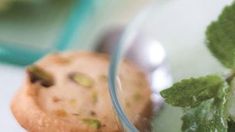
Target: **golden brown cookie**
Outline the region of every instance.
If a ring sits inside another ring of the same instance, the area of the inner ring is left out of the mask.
[[[31,132],[90,132],[94,131],[111,132],[122,131],[121,125],[118,121],[112,106],[110,95],[109,96],[107,77],[108,71],[109,59],[107,55],[88,52],[71,52],[69,53],[62,53],[49,55],[27,69],[27,77],[21,89],[17,93],[12,102],[11,108],[14,115],[18,122],[27,130]],[[120,95],[121,101],[130,120],[134,122],[139,128],[143,130],[147,123],[147,118],[151,113],[150,89],[144,74],[134,65],[127,61],[125,61],[121,66],[118,78],[119,86],[122,90]]]

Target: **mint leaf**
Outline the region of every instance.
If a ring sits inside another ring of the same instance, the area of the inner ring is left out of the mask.
[[[230,119],[228,122],[228,132],[235,132],[235,124],[234,120]]]
[[[184,114],[182,118],[183,122],[182,129],[184,132],[227,132],[227,125],[228,113],[226,104],[224,105],[222,105],[222,100],[211,99],[201,103],[199,106],[192,108],[186,108]]]
[[[198,78],[194,78],[182,80],[181,82],[176,83],[169,89],[168,89],[161,91],[161,96],[164,97],[166,102],[172,105],[182,107],[193,106],[197,105],[203,101],[214,97],[218,95],[217,94],[218,90],[222,87],[224,87],[224,80],[220,77],[216,75],[209,75],[209,76]]]
[[[208,27],[206,33],[207,41],[207,45],[209,49],[212,53],[222,64],[228,68],[230,68],[235,69],[235,3],[232,4],[232,5],[225,7],[222,13],[219,17],[217,21],[211,23]]]
[[[228,102],[230,102],[231,96],[231,89],[228,85],[224,80],[224,79],[219,76],[215,75],[210,75],[204,77],[187,79],[177,83],[172,86],[172,87],[161,92],[161,95],[165,98],[166,102],[172,105],[182,107],[184,108],[184,114],[182,118],[183,122],[182,129],[185,132],[227,132],[228,127],[227,123],[229,115],[229,110]]]

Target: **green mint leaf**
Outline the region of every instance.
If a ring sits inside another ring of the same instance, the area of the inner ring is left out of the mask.
[[[209,76],[198,78],[194,78],[182,80],[183,81],[174,84],[171,88],[161,91],[161,96],[166,99],[164,101],[172,105],[182,107],[194,106],[197,105],[203,101],[214,97],[217,95],[218,89],[219,89],[224,86],[224,79],[216,75],[207,75]]]
[[[235,132],[235,121],[231,119],[228,121],[228,132]]]
[[[222,64],[228,68],[230,68],[234,69],[235,67],[235,3],[232,4],[232,5],[225,7],[222,13],[219,17],[217,21],[212,22],[208,27],[206,33],[207,41],[207,45],[209,49],[212,53]]]
[[[185,108],[185,110],[184,114],[182,118],[183,122],[182,129],[183,132],[227,132],[228,126],[227,127],[228,113],[226,104],[223,105],[222,100],[211,99],[201,103],[199,106],[192,108]]]
[[[172,87],[161,92],[161,95],[165,98],[166,102],[172,105],[182,107],[184,108],[184,114],[182,118],[183,122],[182,129],[185,132],[227,132],[228,126],[227,122],[229,118],[229,107],[228,103],[231,99],[231,89],[222,77],[215,75],[209,75],[204,77],[187,79],[177,83],[172,86]]]

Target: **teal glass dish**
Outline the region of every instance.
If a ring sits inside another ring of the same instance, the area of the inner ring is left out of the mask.
[[[42,56],[49,52],[60,51],[64,50],[68,47],[74,36],[79,37],[79,28],[85,21],[86,15],[88,15],[89,11],[92,7],[94,2],[91,0],[60,0],[56,1],[52,0],[46,0],[36,3],[27,3],[17,2],[11,5],[8,10],[0,13],[0,61],[20,65],[26,65],[32,63]]]

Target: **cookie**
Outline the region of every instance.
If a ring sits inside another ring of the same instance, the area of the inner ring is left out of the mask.
[[[27,131],[34,132],[94,132],[98,131],[107,132],[114,132],[123,131],[123,130],[112,106],[108,88],[108,74],[109,58],[107,55],[88,52],[70,52],[68,53],[62,53],[52,54],[47,56],[33,65],[28,67],[26,80],[13,99],[11,107],[13,114],[17,120]],[[117,83],[120,89],[120,100],[130,120],[141,130],[145,130],[148,123],[148,118],[151,113],[151,102],[150,98],[151,92],[147,81],[143,72],[137,67],[128,61],[124,61],[121,65],[119,74],[117,78]]]

